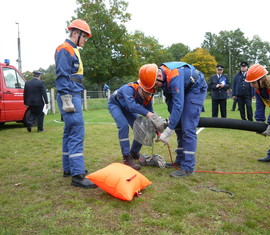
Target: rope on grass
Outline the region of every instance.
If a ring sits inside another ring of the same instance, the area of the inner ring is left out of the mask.
[[[206,171],[196,170],[195,172],[205,173],[209,173],[224,174],[269,174],[270,172],[270,171],[262,172],[226,172],[210,171]]]

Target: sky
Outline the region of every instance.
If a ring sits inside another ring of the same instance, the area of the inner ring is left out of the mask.
[[[169,46],[174,43],[182,43],[194,49],[200,46],[204,39],[205,33],[209,32],[217,34],[221,31],[227,31],[240,29],[248,39],[252,39],[253,36],[258,35],[262,41],[270,42],[270,31],[268,26],[270,22],[269,14],[270,4],[270,0],[259,0],[255,1],[245,0],[229,0],[225,1],[207,0],[191,0],[187,1],[179,0],[169,0],[165,1],[157,0],[124,0],[129,3],[127,12],[131,13],[131,20],[126,24],[127,30],[131,33],[137,30],[141,31],[147,36],[155,37],[163,46]],[[18,51],[17,40],[19,31],[21,46],[22,72],[31,71],[41,68],[46,69],[52,64],[54,64],[54,52],[57,46],[61,44],[67,37],[66,30],[66,21],[70,20],[72,16],[75,16],[76,4],[76,0],[10,0],[8,1],[0,0],[1,5],[0,24],[1,28],[0,45],[0,61],[3,62],[5,58],[10,59],[12,65],[17,66]],[[90,39],[87,43],[92,43]]]

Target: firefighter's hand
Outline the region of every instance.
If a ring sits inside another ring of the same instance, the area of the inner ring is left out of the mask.
[[[266,136],[270,136],[270,125],[268,125],[267,129],[262,133],[260,134]]]
[[[151,113],[153,114],[149,115],[149,119],[152,121],[158,132],[162,132],[164,130],[165,126],[165,120],[157,115],[156,113]]]
[[[158,140],[166,144],[169,142],[169,138],[170,138],[174,131],[172,130],[168,127],[164,130],[163,134],[162,132]]]
[[[76,110],[73,103],[72,102],[72,95],[66,94],[67,95],[62,95],[61,98],[63,104],[62,109],[65,112],[72,113],[70,112],[75,112]]]

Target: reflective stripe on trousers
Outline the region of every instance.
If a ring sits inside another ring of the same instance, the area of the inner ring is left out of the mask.
[[[197,138],[196,129],[199,121],[200,115],[203,105],[204,100],[206,95],[206,88],[204,91],[203,87],[200,93],[194,93],[191,91],[185,95],[185,99],[184,104],[182,115],[179,124],[175,130],[177,137],[178,146],[176,150],[176,162],[180,164],[182,169],[189,171],[193,171],[195,167],[196,161],[195,155],[197,146]]]
[[[123,156],[129,156],[131,152],[132,153],[139,153],[140,150],[142,146],[141,144],[134,140],[133,141],[131,149],[130,150],[129,133],[129,126],[132,127],[134,122],[138,116],[137,114],[129,112],[115,103],[109,103],[108,106],[109,110],[117,125],[118,131],[118,136],[120,144],[121,150]]]
[[[72,176],[86,173],[85,172],[85,169],[83,152],[84,130],[84,121],[82,111],[82,100],[81,93],[72,94],[72,101],[75,107],[76,112],[71,113],[67,113],[62,111],[62,101],[58,92],[57,96],[58,106],[61,112],[63,119],[65,123],[63,135],[62,146],[63,156],[62,154],[63,170],[66,171],[71,171]]]

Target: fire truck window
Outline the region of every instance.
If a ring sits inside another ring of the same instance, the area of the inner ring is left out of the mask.
[[[19,88],[24,89],[25,83],[25,82],[22,77],[21,77],[19,73],[15,73],[17,74],[17,82],[16,86],[18,86],[15,88]]]
[[[16,89],[20,88],[24,88],[25,83],[21,76],[13,69],[7,68],[3,68],[4,77],[6,86],[8,88],[16,88]]]
[[[16,86],[17,81],[16,77],[16,73],[14,69],[7,68],[3,68],[4,77],[6,86],[8,88],[15,88]]]

